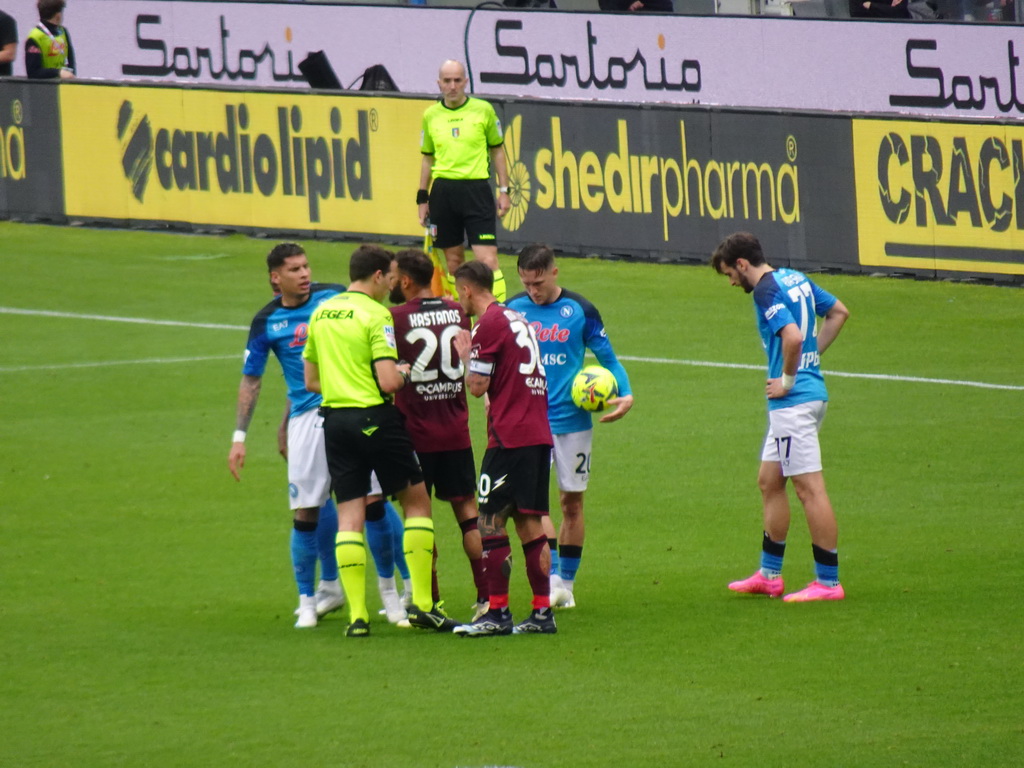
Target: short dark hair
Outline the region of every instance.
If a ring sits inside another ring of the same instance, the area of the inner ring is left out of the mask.
[[[525,271],[548,271],[554,266],[555,260],[553,251],[548,245],[540,243],[536,243],[525,246],[520,252],[518,259],[517,266],[518,270]]]
[[[766,262],[760,243],[755,236],[747,232],[737,232],[723,239],[712,255],[711,265],[717,272],[722,273],[724,266],[735,268],[738,259],[742,258],[746,260],[753,266],[760,266]]]
[[[357,281],[367,279],[379,271],[386,273],[390,270],[390,265],[394,258],[394,254],[380,246],[371,244],[362,244],[354,251],[351,257],[349,267],[349,281]]]
[[[405,249],[397,252],[395,258],[397,262],[399,272],[407,276],[419,287],[429,287],[432,283],[434,272],[434,265],[427,254],[418,249]]]
[[[493,291],[494,277],[493,271],[486,265],[481,262],[474,260],[465,263],[456,270],[453,278],[457,281],[462,280],[473,284],[488,291]]]
[[[45,21],[50,19],[58,13],[64,10],[66,6],[65,0],[38,0],[37,7],[40,19]]]
[[[299,255],[306,255],[303,247],[295,243],[285,242],[277,245],[271,250],[266,259],[267,262],[268,272],[272,272],[281,267],[287,258]]]

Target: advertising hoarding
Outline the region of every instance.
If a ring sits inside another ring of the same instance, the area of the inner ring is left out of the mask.
[[[858,228],[862,265],[895,270],[941,274],[973,274],[1024,275],[1024,126],[1011,125],[858,119],[853,122]]]
[[[285,91],[260,93],[238,91],[74,84],[61,87],[68,216],[114,221],[162,221],[224,228],[410,235],[418,232],[413,204],[420,115],[429,102],[412,99],[302,94]]]
[[[53,85],[0,81],[0,218],[59,221],[63,219],[63,176],[57,90]]]

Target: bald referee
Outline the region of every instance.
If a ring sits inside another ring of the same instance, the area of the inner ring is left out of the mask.
[[[409,364],[398,364],[392,315],[382,304],[397,278],[393,254],[377,245],[362,245],[353,252],[349,265],[350,289],[322,303],[311,316],[304,356],[306,389],[322,393],[323,428],[327,462],[338,507],[339,531],[336,538],[339,573],[347,593],[350,612],[349,637],[367,637],[370,631],[365,591],[366,555],[363,532],[371,472],[376,472],[383,496],[397,495],[405,513],[404,550],[412,582],[414,605],[406,609],[411,626],[449,632],[456,624],[437,610],[430,596],[434,535],[429,499],[414,448],[391,397],[409,381]]]
[[[494,294],[500,302],[506,298],[505,280],[497,259],[497,214],[503,217],[510,207],[509,182],[501,124],[490,102],[466,95],[467,77],[463,63],[449,59],[440,67],[438,83],[443,98],[424,112],[421,135],[422,160],[417,198],[419,221],[425,227],[428,221],[437,228],[433,238],[434,245],[444,251],[449,273],[453,274],[465,262],[464,241],[468,241],[476,259],[487,265],[495,273]],[[490,186],[492,165],[498,179],[498,196],[496,202]]]

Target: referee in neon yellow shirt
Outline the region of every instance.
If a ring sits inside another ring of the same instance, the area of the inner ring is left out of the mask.
[[[350,289],[320,304],[310,318],[307,343],[303,352],[306,389],[323,394],[321,409],[327,462],[338,507],[339,529],[336,540],[339,571],[350,608],[349,637],[367,637],[370,631],[365,591],[366,552],[363,531],[371,471],[376,473],[384,496],[397,495],[405,513],[404,551],[412,582],[414,606],[407,610],[410,625],[449,633],[457,625],[432,603],[431,582],[434,536],[430,504],[419,463],[400,413],[390,397],[409,381],[409,364],[398,362],[392,315],[382,303],[393,287],[397,276],[393,253],[374,245],[362,245],[353,252],[349,265]]]
[[[417,198],[419,221],[425,227],[428,221],[437,228],[433,244],[444,251],[449,273],[453,275],[465,260],[463,243],[467,239],[476,259],[490,267],[495,275],[494,295],[502,302],[506,297],[505,280],[498,263],[496,234],[497,216],[504,216],[510,207],[509,182],[501,125],[491,103],[466,95],[467,75],[462,63],[449,59],[440,67],[438,83],[443,98],[424,112],[421,135],[422,160]],[[491,166],[498,177],[498,196],[496,202],[490,186]]]

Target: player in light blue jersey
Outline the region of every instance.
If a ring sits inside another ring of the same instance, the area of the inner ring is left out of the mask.
[[[753,294],[757,324],[768,359],[768,375],[765,392],[768,399],[769,425],[763,446],[758,480],[764,507],[761,568],[748,578],[728,584],[732,591],[779,597],[783,592],[782,566],[790,519],[786,482],[791,479],[806,515],[811,536],[816,578],[805,589],[785,595],[784,600],[790,602],[845,599],[845,592],[838,575],[837,528],[835,515],[825,487],[818,434],[825,414],[828,395],[820,370],[820,357],[838,336],[850,313],[842,302],[796,270],[786,268],[774,269],[766,261],[759,242],[752,234],[741,232],[727,237],[713,253],[712,268],[729,278],[731,284]],[[816,318],[824,318],[819,329]]]
[[[603,423],[617,421],[629,411],[634,401],[627,373],[616,357],[596,306],[579,294],[558,286],[558,271],[552,249],[544,244],[532,244],[521,250],[518,261],[519,277],[526,290],[511,299],[507,306],[522,313],[530,323],[537,337],[548,384],[548,417],[554,441],[553,457],[558,481],[562,520],[556,542],[554,527],[547,516],[543,520],[552,555],[551,576],[551,605],[568,609],[575,606],[574,583],[581,560],[585,534],[583,499],[589,481],[593,432],[591,413],[578,408],[571,399],[572,381],[583,366],[587,348],[615,375],[620,395],[609,401],[614,408],[599,419]]]
[[[299,629],[315,627],[318,618],[344,605],[335,552],[335,537],[338,531],[337,510],[330,496],[330,479],[323,445],[322,420],[318,413],[322,397],[305,389],[303,355],[311,313],[324,301],[345,290],[344,285],[312,283],[308,258],[300,245],[284,242],[272,249],[266,260],[275,297],[255,315],[250,327],[238,397],[236,427],[228,459],[230,473],[238,480],[246,458],[245,437],[257,403],[266,366],[271,352],[278,358],[287,385],[289,408],[278,435],[280,451],[288,462],[290,505],[294,515],[290,550],[300,597],[296,625]],[[370,543],[376,559],[379,551],[392,551],[393,532],[388,518],[398,513],[380,500],[372,506],[378,511],[384,531]],[[396,591],[388,615],[393,622],[406,618]],[[320,560],[321,580],[314,592],[316,564]],[[396,560],[392,555],[389,561],[392,576]]]

